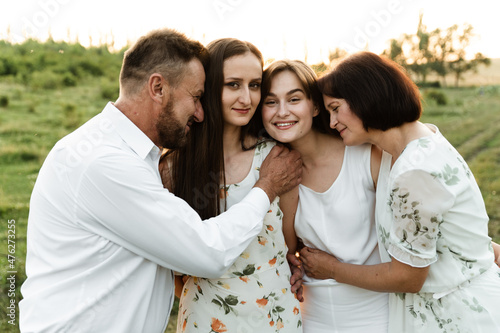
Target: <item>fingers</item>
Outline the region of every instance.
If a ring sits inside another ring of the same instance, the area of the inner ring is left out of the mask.
[[[303,291],[303,286],[301,286],[297,291],[295,294],[297,298],[298,301],[299,299],[299,302],[304,302]]]
[[[282,154],[283,150],[287,148],[281,145],[275,145],[271,150],[268,155],[269,156],[272,158],[274,158]]]
[[[287,255],[287,259],[289,263],[295,266],[300,266],[301,262],[300,261],[295,255],[296,254],[288,253]]]

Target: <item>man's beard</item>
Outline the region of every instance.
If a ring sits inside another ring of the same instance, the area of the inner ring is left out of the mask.
[[[181,124],[175,117],[173,110],[173,99],[171,95],[163,111],[160,115],[156,126],[159,136],[160,143],[163,148],[171,149],[175,149],[183,147],[187,143],[187,138],[185,130],[185,125]]]

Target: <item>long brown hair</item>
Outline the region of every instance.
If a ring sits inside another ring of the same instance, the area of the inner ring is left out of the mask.
[[[191,128],[187,145],[183,148],[169,154],[171,163],[172,185],[173,193],[188,202],[200,215],[204,219],[216,216],[222,212],[219,195],[221,185],[226,186],[223,147],[223,137],[224,123],[222,113],[222,93],[224,81],[223,65],[225,60],[232,57],[250,52],[258,58],[263,67],[263,58],[261,52],[251,43],[232,38],[223,38],[211,42],[207,47],[210,56],[210,60],[206,70],[205,96],[201,99],[204,112],[204,121],[200,123],[195,123]],[[254,147],[246,147],[244,143],[246,136],[257,137],[262,130],[262,118],[256,112],[249,123],[242,127],[240,138],[241,146],[245,151]]]

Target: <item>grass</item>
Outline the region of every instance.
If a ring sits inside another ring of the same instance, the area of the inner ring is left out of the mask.
[[[7,260],[8,220],[15,220],[16,232],[16,293],[18,302],[20,297],[19,287],[25,279],[24,263],[26,251],[26,228],[30,195],[40,167],[52,146],[62,137],[101,111],[108,101],[102,97],[101,82],[96,78],[78,86],[57,90],[35,90],[11,83],[0,82],[0,92],[9,100],[6,106],[0,106],[0,212],[1,222],[0,231],[3,259],[0,269],[1,281],[0,286],[1,290],[0,303],[2,318],[0,325],[0,332],[18,332],[17,325],[13,326],[7,323],[6,308],[9,303],[8,292],[10,287],[5,278],[9,269]],[[500,242],[500,86],[486,86],[482,88],[456,88],[438,89],[447,96],[448,105],[438,105],[431,100],[426,102],[422,121],[436,124],[442,132],[459,151],[469,164],[480,186],[490,218],[489,233],[496,242]],[[176,315],[174,310],[167,332],[174,332]]]

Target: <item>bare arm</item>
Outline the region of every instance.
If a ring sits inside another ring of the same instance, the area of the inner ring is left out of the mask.
[[[297,238],[295,233],[294,224],[298,201],[299,198],[298,193],[298,186],[290,191],[280,196],[280,207],[283,214],[283,232],[286,244],[288,248],[288,253],[295,254],[297,246]]]
[[[419,268],[413,267],[400,262],[394,259],[390,262],[374,265],[360,265],[341,263],[333,256],[319,250],[305,247],[300,253],[300,255],[306,274],[311,277],[319,279],[327,279],[332,278],[339,282],[348,284],[362,288],[382,292],[407,292],[414,293],[419,291],[423,285],[427,276],[430,266]]]
[[[492,242],[492,244],[494,251],[495,262],[500,268],[500,244],[498,244],[494,242]]]
[[[182,293],[184,285],[183,276],[179,275],[176,275],[175,278],[175,296],[179,298],[181,298]]]
[[[298,186],[280,197],[280,207],[283,213],[283,230],[284,236],[288,249],[287,259],[289,263],[292,274],[290,279],[291,291],[296,294],[297,299],[302,302],[303,298],[302,279],[304,274],[303,268],[302,270],[300,263],[295,256],[297,245],[297,238],[295,233],[294,224],[297,206],[299,197],[298,196]]]

